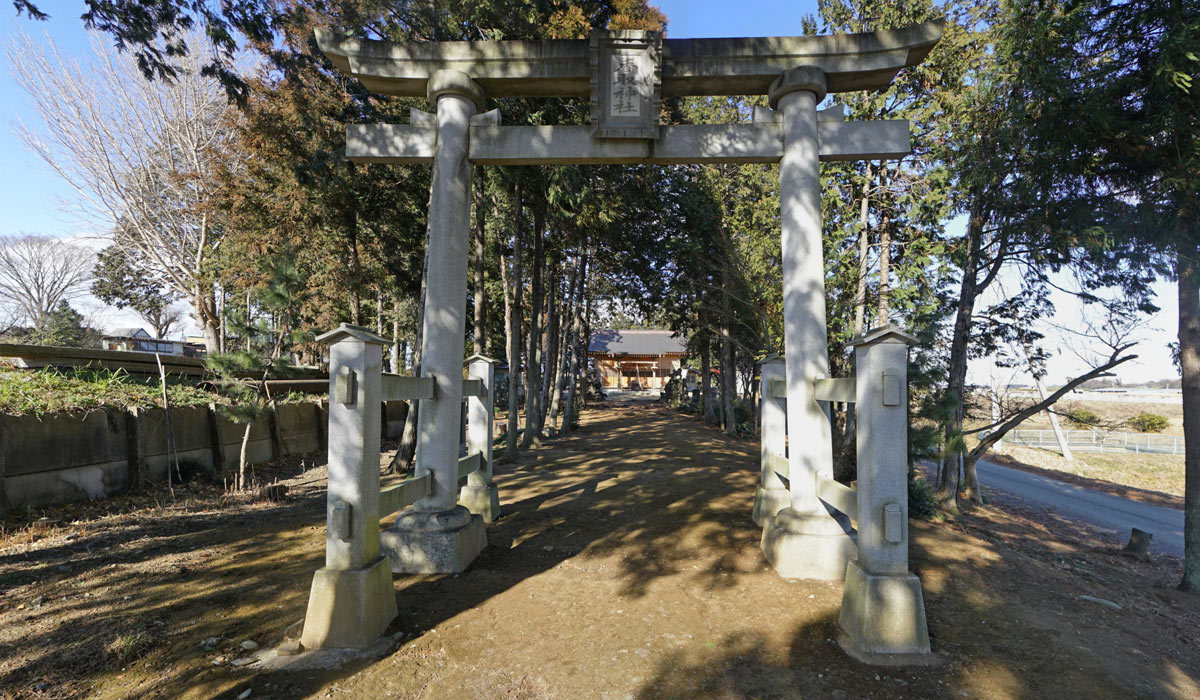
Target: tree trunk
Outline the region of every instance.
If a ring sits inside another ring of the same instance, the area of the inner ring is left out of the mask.
[[[569,275],[568,292],[560,318],[564,316],[568,319],[568,323],[561,323],[561,318],[556,321],[556,326],[562,325],[561,330],[556,327],[555,371],[551,384],[553,388],[550,397],[548,417],[548,430],[561,433],[556,428],[556,423],[561,407],[561,399],[573,349],[570,319],[573,313],[573,307],[575,303],[581,257],[577,257]]]
[[[515,186],[514,198],[515,202],[514,243],[512,258],[512,278],[506,288],[511,287],[511,293],[506,293],[507,353],[509,366],[508,389],[508,421],[505,454],[510,459],[516,458],[520,401],[519,392],[521,381],[521,326],[522,304],[521,297],[522,283],[523,213],[523,198],[519,179]]]
[[[885,205],[882,209],[879,233],[879,270],[877,312],[877,318],[875,324],[878,327],[886,326],[890,320],[890,258],[892,234],[892,217]],[[880,188],[887,187],[887,172],[886,168],[881,168],[880,177]]]
[[[475,204],[476,224],[474,234],[474,273],[473,288],[474,309],[473,348],[474,354],[487,356],[488,351],[486,309],[485,246],[485,183],[483,166],[476,166],[475,171]]]
[[[724,429],[727,435],[737,437],[736,420],[734,406],[734,393],[736,389],[736,371],[734,363],[734,350],[730,334],[729,268],[731,261],[725,261],[722,267],[722,299],[720,333],[721,395]]]
[[[343,223],[350,260],[350,278],[349,282],[351,322],[355,325],[361,325],[361,294],[362,274],[361,261],[357,233],[358,222],[356,210],[352,206],[347,209]],[[428,228],[427,230],[426,243],[428,248]]]
[[[983,224],[982,208],[979,196],[975,195],[966,230],[968,250],[963,266],[963,274],[952,339],[947,384],[947,397],[953,404],[943,426],[944,452],[937,485],[936,497],[941,508],[951,513],[958,513],[957,502],[964,449],[962,434],[964,393],[970,335],[974,306],[978,292],[978,271]]]
[[[704,421],[711,424],[716,424],[716,419],[711,392],[711,345],[710,340],[707,336],[702,339],[701,350],[701,391]]]
[[[856,284],[854,330],[855,336],[861,336],[864,331],[866,300],[866,290],[868,270],[869,240],[869,202],[873,174],[872,165],[868,160],[866,166],[860,213],[860,232],[858,242],[858,275]]]
[[[253,323],[252,298],[250,290],[245,292],[245,306],[246,320],[244,332],[245,333],[244,344],[244,348],[247,353],[251,352],[252,348],[252,333],[251,329]]]
[[[221,306],[219,320],[220,318],[220,339],[219,346],[222,353],[227,351],[228,330],[227,327],[227,317],[230,293],[228,289],[222,287],[221,292]]]
[[[246,424],[243,434],[239,454],[239,465],[237,489],[240,491],[247,489],[246,478],[246,472],[248,452],[248,443],[250,438],[253,422]]]
[[[382,288],[376,287],[376,294],[375,333],[382,337],[385,329],[384,314],[384,294]],[[390,358],[385,353],[383,358],[384,372],[390,372],[395,370],[388,368]]]
[[[526,426],[521,447],[541,447],[540,435],[542,406],[540,393],[541,383],[541,360],[539,356],[544,295],[543,269],[545,265],[544,242],[546,211],[544,203],[539,203],[534,210],[534,236],[532,266],[530,327],[527,341],[526,396]]]
[[[193,291],[191,300],[195,312],[194,317],[204,337],[206,351],[210,354],[224,352],[223,334],[224,329],[216,305],[214,286],[198,283]]]
[[[734,359],[734,349],[729,334],[728,327],[723,324],[721,331],[721,395],[724,423],[724,431],[731,437],[737,437],[734,394],[736,390]]]
[[[389,473],[408,472],[415,458],[420,400],[406,401],[408,408],[400,442],[395,455],[389,467]],[[427,228],[425,249],[421,282],[418,298],[415,333],[412,349],[412,368],[414,376],[420,376],[423,353],[423,321],[425,310],[429,257],[429,229]]]
[[[1180,362],[1182,379],[1183,423],[1185,442],[1184,548],[1184,570],[1179,589],[1191,592],[1200,592],[1200,266],[1195,245],[1185,228],[1177,237],[1177,262]]]
[[[398,297],[393,297],[392,341],[390,350],[391,362],[391,372],[398,373],[401,371],[404,358],[401,352],[400,325],[400,303]]]
[[[544,362],[544,372],[541,385],[541,391],[543,398],[543,409],[539,422],[539,433],[545,435],[547,427],[553,428],[553,424],[547,425],[550,406],[555,403],[552,394],[558,374],[558,362],[561,282],[561,264],[556,255],[549,268],[549,293],[546,300],[548,308],[547,319],[542,342]]]
[[[585,251],[581,257],[579,268],[578,287],[576,293],[577,297],[573,309],[571,344],[572,348],[566,402],[564,411],[562,433],[573,431],[573,424],[576,419],[575,410],[575,401],[580,381],[581,363],[581,358],[586,358],[587,339],[583,331],[583,309],[585,301],[585,286],[588,262],[588,256]]]

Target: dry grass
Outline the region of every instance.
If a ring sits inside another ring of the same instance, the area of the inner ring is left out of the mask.
[[[1079,429],[1061,416],[1077,409],[1085,409],[1094,413],[1101,419],[1097,430],[1136,432],[1128,424],[1129,418],[1142,413],[1158,414],[1167,418],[1169,422],[1168,427],[1160,434],[1167,435],[1182,435],[1182,404],[1158,404],[1072,401],[1063,400],[1057,404],[1056,410],[1060,415],[1060,424],[1064,430]],[[1049,418],[1044,411],[1023,422],[1020,429],[1051,429]]]
[[[1090,479],[1182,497],[1184,492],[1184,455],[1117,453],[1095,453],[1075,452],[1073,461],[1068,461],[1056,452],[1046,450],[1015,445],[1003,445],[992,450],[988,455],[1000,455],[1022,464]]]
[[[994,448],[988,453],[988,457],[1013,466],[1027,466],[1089,480],[1099,487],[1110,485],[1160,493],[1173,498],[1182,498],[1184,490],[1184,455],[1151,454],[1126,452],[1100,453],[1075,451],[1071,462],[1065,459],[1056,451],[1005,444]],[[1141,413],[1151,413],[1165,416],[1170,423],[1162,435],[1182,435],[1182,405],[1083,401],[1060,401],[1056,407],[1063,430],[1077,429],[1060,416],[1076,409],[1085,409],[1098,415],[1101,422],[1097,430],[1135,432],[1127,424],[1129,419]],[[1051,430],[1049,416],[1042,411],[1019,425],[1020,430]],[[975,420],[967,427],[979,427],[985,424],[985,420]],[[969,437],[968,444],[972,448],[977,441]]]

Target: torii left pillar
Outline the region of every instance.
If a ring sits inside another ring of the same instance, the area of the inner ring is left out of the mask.
[[[458,573],[466,569],[487,544],[483,519],[458,504],[458,469],[467,286],[471,180],[468,153],[471,120],[487,99],[482,88],[463,72],[442,69],[428,78],[428,97],[436,106],[437,133],[428,218],[429,232],[421,375],[435,379],[434,397],[421,405],[416,450],[416,475],[431,474],[431,492],[402,513],[382,535],[381,544],[391,561],[394,573]]]
[[[856,557],[856,548],[847,524],[835,518],[816,495],[816,476],[832,477],[832,449],[829,420],[814,394],[814,381],[829,377],[819,172],[820,143],[816,105],[824,98],[827,89],[825,73],[816,66],[801,66],[785,71],[770,87],[769,102],[780,113],[784,142],[780,168],[781,231],[787,422],[790,505],[765,522],[761,545],[766,557],[780,575],[787,578],[843,580],[848,562]]]

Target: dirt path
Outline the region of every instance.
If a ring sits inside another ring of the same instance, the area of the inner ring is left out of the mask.
[[[488,529],[489,548],[462,576],[397,577],[400,616],[388,631],[402,642],[377,662],[334,672],[265,672],[238,666],[240,640],[272,644],[303,614],[311,573],[321,560],[321,470],[291,481],[297,499],[286,506],[214,506],[198,496],[194,511],[86,520],[72,541],[61,532],[25,547],[0,547],[0,583],[28,571],[47,576],[44,584],[14,578],[0,597],[0,697],[198,697],[266,697],[447,698],[885,698],[1200,697],[1200,603],[1164,586],[1178,577],[1179,561],[1165,556],[1141,562],[1118,555],[1093,530],[1018,509],[983,508],[954,525],[914,524],[913,568],[924,582],[932,641],[943,662],[935,668],[875,669],[848,660],[833,641],[841,584],[782,580],[762,561],[758,530],[749,519],[757,473],[757,444],[731,440],[691,418],[646,406],[588,410],[581,431],[496,470],[505,516]],[[150,646],[121,666],[105,648],[118,630],[147,630]],[[1079,599],[1079,594],[1115,601],[1121,610]],[[214,650],[200,647],[207,637],[221,637]],[[83,539],[95,555],[79,562]]]

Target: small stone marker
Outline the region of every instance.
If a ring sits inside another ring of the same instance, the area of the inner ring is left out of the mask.
[[[1149,548],[1152,543],[1153,537],[1153,533],[1141,530],[1137,528],[1131,528],[1131,533],[1130,538],[1127,544],[1124,548],[1124,551],[1141,555],[1147,554]]]

